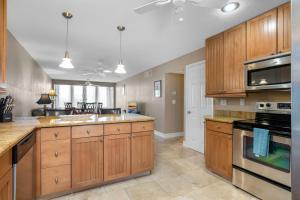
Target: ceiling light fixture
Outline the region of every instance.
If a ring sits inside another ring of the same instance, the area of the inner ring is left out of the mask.
[[[227,3],[223,8],[222,6],[221,11],[225,13],[229,12],[233,12],[235,10],[239,8],[240,4],[237,2],[231,2]]]
[[[120,33],[120,56],[119,65],[118,63],[116,70],[115,68],[115,73],[120,74],[125,74],[127,73],[125,69],[125,65],[123,64],[122,55],[122,32],[125,31],[125,27],[123,26],[118,26],[117,28]]]
[[[60,63],[59,67],[67,69],[73,69],[74,67],[69,56],[68,48],[69,44],[69,40],[68,42],[69,36],[69,19],[70,19],[74,16],[69,12],[63,12],[62,14],[63,16],[67,21],[66,40],[65,38],[66,45],[66,49],[64,58],[62,60],[61,65]]]
[[[104,73],[112,73],[112,71],[110,70],[103,70]]]

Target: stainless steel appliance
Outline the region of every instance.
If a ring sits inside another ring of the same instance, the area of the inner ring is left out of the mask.
[[[34,165],[34,156],[33,152],[34,152],[33,146],[35,143],[35,135],[36,134],[32,133],[27,136],[15,146],[13,148],[13,200],[30,200],[34,199],[34,194],[33,196],[34,188],[34,177],[33,173]]]
[[[281,55],[272,56],[262,59],[253,61],[249,61],[245,63],[245,86],[246,90],[251,91],[255,90],[278,89],[287,89],[291,88],[291,58],[290,53],[279,54]]]
[[[233,144],[233,184],[238,187],[262,199],[283,200],[291,199],[291,121],[291,117],[290,113],[291,109],[291,103],[258,102],[257,105],[257,109],[256,118],[252,120],[243,120],[234,122]],[[269,152],[268,156],[262,157],[256,156],[253,152],[254,139],[253,136],[253,128],[259,128],[268,129],[270,135]]]

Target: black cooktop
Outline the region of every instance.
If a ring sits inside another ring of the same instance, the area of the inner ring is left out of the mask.
[[[270,130],[271,135],[272,134],[290,136],[291,134],[291,118],[290,114],[283,114],[263,113],[256,113],[256,119],[235,121],[234,124],[234,128],[239,129],[251,131],[255,128],[262,128]]]

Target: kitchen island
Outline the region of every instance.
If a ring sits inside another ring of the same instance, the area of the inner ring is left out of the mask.
[[[36,143],[34,147],[35,157],[35,196],[38,198],[46,199],[97,186],[130,178],[141,174],[150,173],[154,166],[154,118],[135,114],[126,114],[122,115],[84,115],[55,117],[25,118],[20,118],[13,122],[0,124],[0,162],[10,163],[11,157],[11,149],[15,145],[33,131],[36,137]]]

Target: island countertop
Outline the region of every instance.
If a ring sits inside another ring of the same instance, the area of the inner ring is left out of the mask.
[[[56,127],[67,126],[86,125],[97,124],[120,123],[130,122],[153,121],[154,118],[146,116],[135,114],[108,115],[94,115],[74,115],[54,117],[27,117],[15,118],[14,122],[4,123],[0,123],[0,157],[3,155],[15,145],[25,137],[33,131],[38,128]]]

